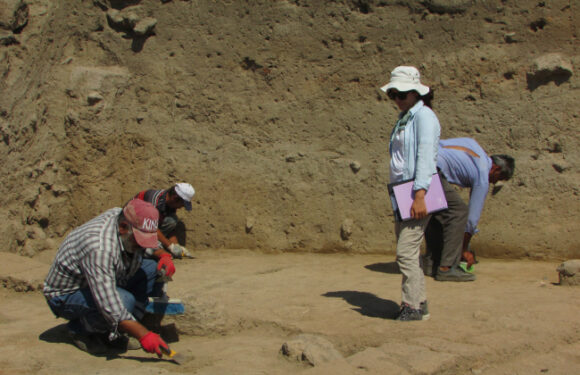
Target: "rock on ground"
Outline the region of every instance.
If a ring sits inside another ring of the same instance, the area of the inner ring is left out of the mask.
[[[334,348],[333,344],[324,338],[319,336],[308,334],[301,334],[285,342],[282,346],[281,353],[289,358],[307,363],[313,366],[342,359],[342,355]]]
[[[580,285],[580,259],[576,259],[570,260],[564,262],[558,266],[557,270],[559,277],[559,283],[562,285]]]

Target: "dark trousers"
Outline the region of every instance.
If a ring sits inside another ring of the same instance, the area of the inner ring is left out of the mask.
[[[448,209],[437,213],[433,214],[425,232],[427,251],[423,259],[425,273],[435,275],[440,266],[451,267],[460,264],[464,234],[468,216],[468,207],[442,173],[439,173],[442,185],[448,205]]]
[[[177,240],[180,245],[185,246],[186,244],[186,231],[185,224],[176,216],[178,215],[173,214],[165,217],[159,227],[164,236],[168,238],[175,236]]]

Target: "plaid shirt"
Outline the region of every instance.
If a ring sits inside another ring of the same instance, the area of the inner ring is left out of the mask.
[[[84,288],[89,287],[95,302],[104,319],[109,323],[112,332],[116,332],[119,322],[126,320],[135,320],[132,314],[126,310],[118,293],[116,287],[125,285],[128,279],[138,271],[142,261],[142,256],[138,251],[132,256],[124,250],[118,234],[118,218],[122,208],[113,208],[75,229],[67,236],[57,252],[56,257],[45,280],[43,292],[47,299],[72,293]]]

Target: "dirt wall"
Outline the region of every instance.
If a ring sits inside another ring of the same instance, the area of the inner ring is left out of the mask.
[[[70,2],[0,0],[0,83],[0,175],[1,233],[9,251],[31,256],[56,245],[69,230],[112,206],[119,206],[141,189],[170,187],[174,182],[189,181],[196,189],[194,211],[181,214],[188,228],[190,248],[244,248],[268,250],[393,252],[394,238],[391,211],[386,193],[388,178],[388,136],[398,112],[394,104],[378,91],[396,65],[417,65],[425,82],[435,90],[434,108],[442,124],[442,137],[473,137],[490,153],[505,153],[516,157],[516,175],[497,195],[488,199],[473,246],[482,254],[502,257],[563,258],[580,256],[580,243],[577,235],[579,204],[579,155],[578,3],[571,0],[537,1],[428,0],[424,1],[321,1],[103,0]],[[350,235],[340,235],[343,226],[348,226]]]

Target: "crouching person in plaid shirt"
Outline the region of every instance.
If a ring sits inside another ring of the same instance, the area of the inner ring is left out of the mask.
[[[73,343],[80,349],[93,354],[103,354],[112,349],[142,349],[161,356],[161,347],[168,348],[167,344],[155,333],[149,330],[138,321],[143,317],[148,298],[161,292],[155,282],[159,270],[164,269],[167,276],[171,276],[175,271],[171,255],[163,249],[158,249],[157,233],[159,214],[155,206],[141,200],[132,200],[123,208],[113,208],[73,230],[61,245],[45,280],[43,292],[53,313],[69,321],[67,325]],[[154,248],[154,259],[143,259],[144,248]]]

